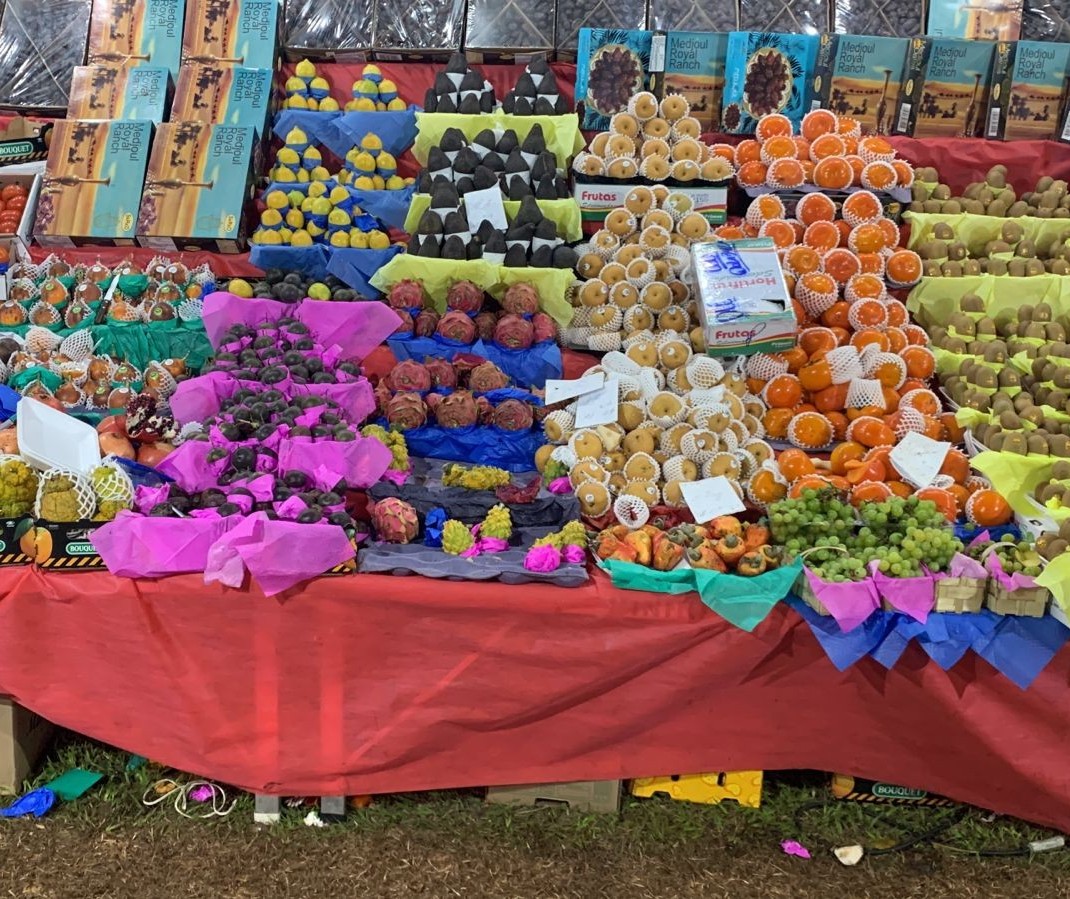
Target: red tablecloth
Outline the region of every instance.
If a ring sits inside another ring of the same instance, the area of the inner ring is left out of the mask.
[[[617,591],[602,576],[575,590],[364,575],[320,580],[280,598],[204,585],[198,575],[134,583],[102,573],[44,574],[28,569],[0,572],[0,690],[62,725],[189,772],[259,791],[299,794],[349,794],[741,769],[813,768],[848,772],[929,790],[1070,831],[1070,780],[1065,773],[1070,651],[1063,651],[1025,693],[972,655],[946,674],[913,646],[891,673],[868,659],[842,674],[833,668],[801,619],[782,605],[752,635],[734,629],[694,599]]]

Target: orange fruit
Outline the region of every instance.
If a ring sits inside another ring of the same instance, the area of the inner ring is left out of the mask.
[[[909,346],[902,352],[901,356],[906,364],[908,375],[913,378],[928,379],[933,375],[935,368],[935,360],[933,354],[928,348],[919,346]]]
[[[893,495],[902,498],[906,498],[912,495],[913,489],[910,485],[898,480],[894,480],[886,482]]]
[[[801,477],[815,473],[816,469],[808,454],[804,450],[791,448],[783,450],[778,457],[777,461],[781,472],[790,483]]]
[[[894,445],[896,441],[895,435],[891,428],[880,419],[874,416],[863,416],[854,420],[849,431],[849,438],[867,447],[890,446]]]
[[[780,354],[788,364],[788,371],[793,374],[797,374],[808,362],[808,354],[799,346],[797,345]]]
[[[799,370],[798,378],[804,390],[812,394],[824,390],[832,385],[832,374],[830,365],[824,358],[803,367]]]
[[[826,109],[816,109],[810,111],[803,117],[800,129],[801,135],[807,140],[812,142],[822,135],[838,131],[838,121],[834,113]]]
[[[930,487],[919,489],[915,494],[919,500],[926,500],[934,503],[949,522],[954,523],[958,518],[958,503],[954,494],[944,488]]]
[[[826,190],[841,190],[850,186],[854,176],[853,169],[847,160],[841,155],[830,155],[815,161],[812,179],[814,184]],[[810,151],[813,153],[813,146]]]
[[[777,159],[795,159],[797,152],[797,147],[790,135],[777,135],[764,140],[761,150],[761,159],[768,164]]]
[[[762,394],[763,399],[769,407],[791,409],[799,403],[802,397],[802,387],[798,377],[788,374],[778,375],[767,382]]]
[[[747,222],[757,227],[763,222],[774,219],[783,219],[785,215],[785,208],[782,200],[775,193],[765,193],[754,198],[747,208],[746,217]]]
[[[793,158],[780,158],[772,161],[767,172],[767,183],[776,188],[798,188],[806,182],[806,173],[801,163]]]
[[[725,240],[734,240],[743,239],[745,236],[743,229],[738,226],[725,224],[714,229],[714,234],[718,237]]]
[[[940,401],[936,394],[930,390],[923,387],[903,392],[901,396],[901,402],[925,415],[933,416],[939,414],[941,406]],[[904,383],[903,388],[907,386],[909,381]]]
[[[860,155],[868,161],[876,159],[886,159],[890,161],[895,155],[895,150],[887,140],[882,137],[873,135],[862,137],[859,141],[858,146]]]
[[[786,437],[789,424],[793,416],[792,410],[781,408],[769,408],[761,419],[768,437],[775,439],[782,439]]]
[[[850,308],[850,325],[857,329],[875,328],[880,329],[885,327],[887,320],[887,315],[884,305],[878,300],[867,298],[856,301]],[[897,378],[892,386],[897,385],[901,379]]]
[[[912,323],[908,323],[900,326],[906,335],[909,344],[923,347],[927,346],[929,341],[928,335],[924,329],[919,326]]]
[[[816,271],[821,267],[821,257],[813,248],[805,245],[791,247],[785,257],[786,264],[795,274],[800,275]]]
[[[825,253],[837,247],[839,243],[840,233],[835,223],[827,221],[816,221],[806,227],[803,240],[804,244],[816,250],[820,253]]]
[[[886,270],[890,281],[894,284],[905,286],[910,286],[916,283],[922,276],[923,266],[920,256],[912,250],[900,249],[892,253],[886,261]]]
[[[852,276],[846,284],[845,295],[849,300],[862,299],[874,299],[881,300],[885,295],[885,288],[882,279],[874,274],[859,273]]]
[[[944,427],[947,439],[954,443],[961,443],[964,438],[964,431],[961,425],[959,425],[953,411],[939,414],[939,418]]]
[[[874,378],[880,382],[883,387],[896,388],[903,379],[902,369],[895,360],[889,360],[877,364],[870,373],[868,377]],[[895,395],[895,405],[898,405],[899,399],[898,394]]]
[[[908,322],[909,315],[905,305],[901,301],[890,299],[885,302],[888,310],[888,321],[890,327],[899,328]],[[903,333],[904,345],[907,339]]]
[[[813,327],[800,332],[798,339],[799,346],[808,354],[811,361],[815,361],[819,354],[823,354],[835,348],[838,344],[835,334],[827,328]]]
[[[837,327],[846,328],[850,327],[849,318],[850,303],[842,300],[836,302],[827,310],[821,315],[820,319],[822,324],[828,327]]]
[[[845,199],[842,208],[842,215],[844,220],[853,227],[866,222],[874,222],[883,216],[883,208],[877,197],[871,192],[866,190],[853,193]]]
[[[912,167],[905,160],[892,160],[891,164],[896,171],[898,186],[907,188],[912,187],[915,179],[915,173]]]
[[[810,162],[809,149],[810,145],[809,141],[801,135],[795,135],[793,139],[795,143],[797,152],[796,157],[801,161]]]
[[[898,409],[900,398],[898,392],[894,388],[886,386],[882,386],[882,395],[884,399],[885,410],[892,412]]]
[[[824,194],[816,192],[805,194],[797,201],[795,213],[796,217],[805,227],[819,221],[833,222],[836,217],[836,207],[832,200]]]
[[[810,142],[810,159],[816,163],[830,157],[843,157],[846,152],[846,147],[842,138],[838,134],[827,133],[819,136]]]
[[[833,384],[813,393],[814,408],[821,413],[829,413],[842,411],[846,405],[849,388],[847,384]]]
[[[788,488],[778,479],[773,471],[767,468],[761,468],[751,479],[749,485],[749,492],[759,503],[768,504],[784,499],[788,492]]]
[[[861,157],[852,154],[844,157],[852,171],[852,184],[856,186],[861,185],[861,177],[864,167],[864,163]]]
[[[850,499],[851,504],[856,507],[865,502],[880,502],[889,498],[893,495],[890,487],[886,483],[879,481],[868,481],[858,485],[851,490]]]
[[[830,410],[824,413],[833,426],[833,436],[835,440],[842,441],[846,439],[846,432],[850,422],[842,411]]]
[[[745,186],[757,187],[762,185],[766,182],[767,170],[765,164],[758,160],[744,162],[737,171],[737,179],[739,183]]]
[[[731,144],[723,143],[718,143],[710,146],[710,156],[716,156],[725,159],[734,164],[736,163],[736,155],[735,148]]]
[[[894,168],[889,162],[877,160],[864,165],[860,175],[861,184],[868,189],[886,191],[896,187],[897,176]]]
[[[869,253],[878,254],[886,245],[886,237],[882,229],[878,224],[868,222],[859,225],[851,230],[848,240],[848,245],[855,253]]]
[[[830,328],[836,337],[839,346],[846,345],[849,341],[851,334],[846,328],[835,326]]]
[[[748,162],[761,160],[761,145],[757,140],[751,139],[745,139],[738,144],[735,149],[735,158],[737,166],[741,166]]]
[[[846,465],[850,462],[860,461],[865,455],[867,449],[855,441],[844,441],[833,448],[830,457],[830,470],[837,475],[845,475],[847,471]]]
[[[901,329],[897,327],[888,327],[885,333],[887,335],[889,343],[889,351],[896,354],[900,353],[907,345],[906,338]]]
[[[793,131],[791,120],[786,116],[774,113],[761,116],[755,127],[755,136],[760,141],[766,142],[779,136],[791,136]]]
[[[862,273],[873,274],[883,277],[885,270],[885,259],[883,254],[877,253],[857,253],[860,262]]]
[[[855,332],[850,338],[850,344],[860,349],[870,344],[876,344],[882,352],[887,352],[890,346],[888,339],[884,333],[873,329],[862,329]]]
[[[881,229],[885,236],[885,244],[887,248],[894,249],[899,245],[902,235],[899,227],[893,220],[886,217],[882,217],[875,222]]]
[[[826,253],[823,259],[825,273],[842,286],[860,272],[860,264],[854,253],[844,248],[833,248]]]
[[[795,232],[793,227],[786,221],[782,219],[773,219],[763,223],[759,229],[759,236],[771,238],[777,248],[784,249],[793,246],[795,241]]]
[[[857,142],[861,135],[861,127],[860,122],[856,118],[846,115],[839,115],[837,129],[841,136],[853,138]]]
[[[945,438],[945,432],[941,421],[937,418],[930,416],[924,416],[924,427],[923,434],[933,440],[940,441]]]
[[[957,484],[953,484],[946,489],[952,494],[956,501],[959,515],[965,514],[965,506],[971,494],[963,485]]]
[[[833,441],[833,424],[823,415],[815,411],[805,411],[797,414],[792,420],[788,430],[788,439],[795,446],[806,449],[821,449]]]

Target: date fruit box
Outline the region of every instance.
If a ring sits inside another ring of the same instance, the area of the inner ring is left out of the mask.
[[[1070,73],[1070,43],[1019,41],[996,43],[985,136],[1006,140],[1055,139],[1061,130],[1059,113]]]
[[[275,69],[280,26],[280,0],[188,0],[182,51],[182,63],[220,63],[249,68]]]
[[[272,108],[272,84],[273,74],[270,69],[252,69],[214,64],[183,65],[180,75],[171,116],[171,122],[195,121],[207,123],[254,127],[260,135],[264,135]]]
[[[804,114],[810,109],[810,95],[819,39],[817,34],[795,34],[737,31],[730,33],[727,46],[722,118],[722,129],[729,133],[752,133],[759,118],[765,114],[778,113],[786,115],[797,128]]]
[[[859,121],[864,134],[891,134],[895,121],[896,108],[910,42],[906,38],[827,34],[821,35],[813,87],[812,108],[827,108],[839,115],[849,115]]]
[[[906,71],[900,90],[895,132],[920,137],[967,137],[980,136],[984,129],[989,84],[995,47],[994,43],[989,41],[930,38],[916,38],[911,41]]]
[[[115,68],[99,66],[76,67],[73,74],[67,118],[71,119],[92,120],[134,120],[151,121],[158,124],[167,119],[172,98],[172,84],[170,70],[163,67],[141,66],[134,68]]]
[[[651,88],[660,99],[668,94],[679,94],[686,98],[690,106],[690,115],[698,120],[704,133],[719,131],[725,79],[725,69],[728,35],[723,33],[671,31],[665,34],[654,34],[652,56],[658,57],[660,46],[664,47],[664,69],[651,74]]]
[[[164,67],[170,71],[172,80],[176,82],[181,59],[186,0],[94,0],[89,36],[88,63],[94,66],[120,67],[141,66]]]

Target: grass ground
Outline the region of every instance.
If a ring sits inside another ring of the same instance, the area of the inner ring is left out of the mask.
[[[949,897],[964,899],[1045,899],[1070,895],[1070,850],[1028,857],[980,857],[982,851],[1016,848],[1050,834],[1011,820],[988,821],[982,811],[875,807],[846,803],[813,804],[825,797],[823,776],[798,774],[769,778],[760,809],[627,799],[620,816],[579,814],[556,808],[511,809],[486,805],[475,791],[377,798],[371,808],[350,811],[345,822],[320,830],[302,825],[309,807],[284,811],[283,822],[270,828],[252,825],[252,796],[241,795],[232,814],[217,820],[186,820],[166,804],[147,810],[140,800],[158,778],[177,775],[149,764],[129,771],[127,754],[82,741],[68,741],[55,749],[35,783],[41,784],[78,765],[100,771],[106,778],[81,799],[56,809],[42,820],[0,821],[0,895],[66,899],[136,896],[140,899],[338,896],[355,897],[447,896],[557,899],[567,897],[675,897],[901,899]],[[855,868],[842,867],[831,855],[832,846],[864,844],[868,856]],[[949,820],[957,822],[932,840],[904,851],[879,852]],[[815,856],[809,862],[787,856],[778,847],[782,839],[799,839]]]

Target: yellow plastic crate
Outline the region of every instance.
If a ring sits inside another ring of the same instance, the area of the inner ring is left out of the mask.
[[[631,784],[631,795],[648,798],[663,795],[675,800],[686,801],[704,804],[717,804],[726,800],[736,801],[741,806],[756,808],[760,807],[763,771],[751,771],[721,772],[690,775],[677,775],[634,779]]]

